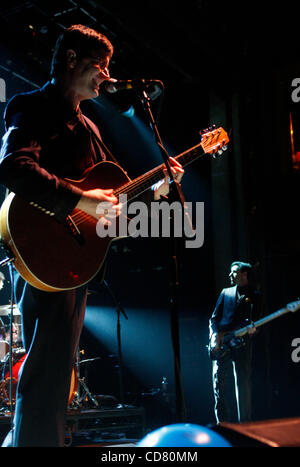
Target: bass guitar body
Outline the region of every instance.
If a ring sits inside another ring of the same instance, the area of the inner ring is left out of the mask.
[[[223,342],[219,350],[215,350],[214,346],[210,344],[209,343],[208,349],[211,360],[220,360],[230,353],[235,349],[242,348],[245,344],[245,339],[242,337],[236,337],[233,332],[229,332],[224,335],[224,337]]]

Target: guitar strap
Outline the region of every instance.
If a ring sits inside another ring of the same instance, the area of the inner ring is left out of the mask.
[[[106,155],[115,163],[121,168],[120,164],[119,163],[115,157],[101,139],[100,134],[98,135],[94,128],[90,125],[90,123],[86,117],[82,114],[83,118],[84,118],[84,122],[87,128],[90,132],[95,138],[97,142],[103,151],[105,155]],[[107,258],[106,258],[102,266],[96,275],[94,279],[99,285],[103,284],[105,277],[107,266]]]
[[[83,115],[84,119],[84,121],[88,129],[95,137],[99,145],[106,155],[108,155],[109,158],[120,167],[121,167],[119,163],[115,157],[104,143],[101,138],[97,134],[90,124],[87,118]]]

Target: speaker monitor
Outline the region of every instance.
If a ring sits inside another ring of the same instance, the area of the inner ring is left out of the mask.
[[[223,422],[213,428],[217,432],[230,442],[232,446],[238,446],[277,447],[300,447],[300,418],[288,418],[284,419],[278,419],[262,421],[238,423],[228,423]]]

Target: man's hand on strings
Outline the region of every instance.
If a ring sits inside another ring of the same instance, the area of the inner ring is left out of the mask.
[[[169,184],[170,183],[168,171],[166,167],[163,169],[165,177],[162,183],[158,183],[156,188],[154,188],[154,200],[159,200],[161,196],[165,196],[169,194],[170,189]],[[171,170],[175,179],[178,183],[180,183],[184,173],[184,169],[183,169],[181,164],[174,158],[170,156],[170,164]]]
[[[247,331],[250,336],[254,336],[252,335],[255,334],[257,331],[257,329],[253,323],[247,327]]]
[[[114,218],[119,216],[121,212],[122,205],[114,194],[114,189],[94,189],[92,190],[84,191],[76,207],[76,208],[81,210],[97,219],[107,217],[113,217]],[[108,220],[107,223],[111,223]]]
[[[114,189],[94,189],[92,190],[83,191],[82,195],[76,206],[76,208],[97,219],[103,219],[110,225],[109,217],[113,218],[118,217],[121,213],[122,205],[114,194]],[[159,200],[162,195],[164,196],[168,194],[170,190],[169,184],[170,182],[166,166],[163,171],[165,176],[164,180],[154,188],[154,200]],[[184,171],[180,163],[174,158],[170,156],[170,165],[174,177],[179,184],[184,174]]]

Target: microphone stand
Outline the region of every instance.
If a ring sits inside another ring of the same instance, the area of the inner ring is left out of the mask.
[[[178,253],[179,249],[179,241],[173,236],[172,269],[172,278],[171,311],[171,331],[174,354],[175,391],[176,399],[176,414],[177,422],[186,422],[186,413],[181,375],[180,354],[180,341],[179,330],[178,307],[179,275],[178,273],[179,267]],[[181,212],[185,212],[185,199],[179,182],[174,177],[171,168],[169,156],[163,145],[150,105],[150,98],[145,90],[141,88],[138,92],[138,94],[148,118],[150,126],[153,131],[156,143],[159,148],[169,176],[170,182],[170,190],[176,201],[180,201],[183,211]],[[187,212],[185,214],[191,227],[192,224]]]
[[[117,317],[117,335],[118,347],[119,369],[119,386],[120,396],[119,394],[121,404],[124,405],[124,395],[123,374],[123,362],[122,358],[121,339],[121,330],[120,317],[120,313],[122,313],[124,317],[128,320],[128,318],[123,308],[116,298],[112,290],[108,284],[106,280],[103,280],[103,283],[107,289],[112,298],[114,302],[116,307]]]

